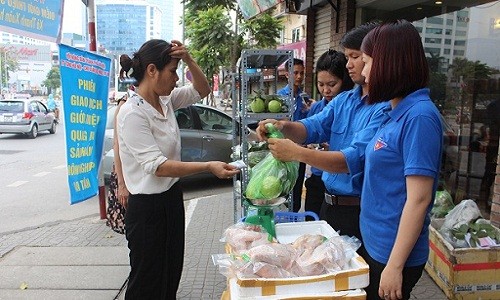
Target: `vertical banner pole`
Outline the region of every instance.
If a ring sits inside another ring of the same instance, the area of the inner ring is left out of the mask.
[[[89,43],[89,51],[93,52],[97,52],[96,32],[96,28],[95,5],[94,0],[88,0],[87,8],[88,16],[88,21]],[[99,205],[100,219],[106,219],[106,202],[105,195],[106,193],[103,175],[102,164],[101,162],[98,174],[99,178],[98,197],[99,201]]]

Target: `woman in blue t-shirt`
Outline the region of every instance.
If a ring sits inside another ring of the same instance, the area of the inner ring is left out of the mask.
[[[340,93],[352,89],[354,85],[346,67],[347,61],[344,53],[330,49],[320,56],[317,62],[315,71],[316,75],[316,83],[318,91],[321,95],[322,99],[312,104],[307,116],[308,117],[312,116],[322,111],[330,101]],[[324,195],[326,191],[325,185],[322,179],[322,175],[323,171],[315,167],[311,167],[311,175],[305,181],[306,192],[305,201],[305,210],[315,212],[319,216],[324,199]],[[328,150],[328,139],[317,145],[322,150]],[[311,148],[312,145],[307,146]]]
[[[371,104],[389,100],[391,104],[379,129],[366,148],[365,176],[362,190],[361,201],[360,227],[364,245],[360,252],[370,266],[370,284],[366,290],[368,299],[409,299],[411,290],[420,278],[429,253],[428,236],[429,214],[437,186],[442,148],[442,130],[439,112],[429,96],[428,82],[429,78],[429,69],[419,33],[411,23],[404,19],[379,25],[364,38],[361,48],[365,65],[363,73],[369,86],[368,96]]]

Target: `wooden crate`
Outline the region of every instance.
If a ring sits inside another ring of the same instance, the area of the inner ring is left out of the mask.
[[[429,228],[430,234],[429,233],[430,254],[425,269],[441,289],[442,289],[449,299],[500,299],[500,248],[459,248],[455,249],[438,231],[444,220],[433,220]]]

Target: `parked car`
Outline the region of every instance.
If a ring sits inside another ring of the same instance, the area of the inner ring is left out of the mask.
[[[191,162],[191,161],[202,162],[215,160],[220,161],[230,162],[231,158],[233,142],[233,134],[240,135],[239,125],[237,125],[233,133],[233,120],[231,116],[210,106],[195,104],[186,108],[180,109],[175,112],[176,118],[180,129],[181,139],[181,157],[182,161]],[[113,145],[114,125],[114,117],[116,106],[111,106],[108,110],[108,120],[107,122],[103,153],[106,153],[103,160],[104,181],[108,184],[114,158],[114,154],[112,150]],[[256,140],[255,132],[248,128],[244,134],[249,134],[249,140]],[[197,177],[212,176],[208,173],[189,176],[192,178]]]
[[[39,131],[47,130],[52,134],[56,133],[57,122],[53,113],[49,112],[46,106],[41,101],[33,99],[5,99],[0,101],[0,133],[7,133],[24,134],[33,139],[37,137]]]

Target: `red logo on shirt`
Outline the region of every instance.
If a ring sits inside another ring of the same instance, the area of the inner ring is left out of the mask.
[[[376,142],[374,146],[374,151],[376,151],[382,148],[387,147],[387,144],[382,140],[383,139],[379,137]]]

